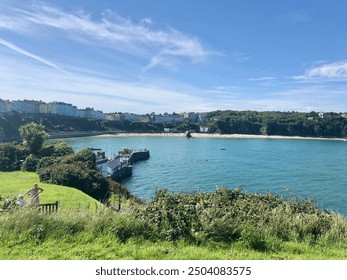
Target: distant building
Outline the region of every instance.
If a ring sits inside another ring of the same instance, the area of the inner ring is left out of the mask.
[[[17,101],[12,101],[12,111],[18,112],[21,113],[27,113],[36,114],[40,112],[40,104],[38,101],[28,100],[15,100]]]
[[[107,166],[107,168],[108,176],[112,176],[113,174],[121,169],[122,165],[122,160],[120,156],[118,155],[113,159],[108,161]]]
[[[198,114],[197,114],[193,112],[184,112],[183,115],[184,119],[188,119],[190,121],[194,123],[198,122]]]
[[[124,115],[121,113],[108,113],[110,114],[105,114],[106,121],[107,120],[113,121],[117,121],[122,122],[124,119]]]
[[[132,122],[139,121],[139,116],[135,114],[131,113],[124,113],[124,120],[127,121]]]
[[[342,113],[341,116],[343,118],[347,118],[347,113]]]
[[[155,116],[154,117],[154,122],[157,123],[168,123],[179,122],[183,122],[184,120],[185,119],[181,116],[161,115],[157,115]]]
[[[209,130],[210,129],[206,126],[200,126],[199,131],[202,133],[207,133]]]
[[[11,106],[12,108],[11,102],[8,100],[4,100],[0,99],[0,113],[7,113],[12,111],[11,108],[12,110]]]
[[[78,109],[77,112],[77,116],[83,118],[103,119],[105,119],[105,115],[100,111],[95,111],[94,108],[90,108],[88,107],[85,109]]]
[[[167,133],[173,133],[177,132],[177,128],[164,128],[164,132]]]
[[[64,116],[77,117],[78,115],[77,111],[78,113],[77,107],[72,105],[73,104],[69,104],[62,102],[58,102],[54,101],[54,102],[49,103],[47,112],[48,111],[50,113]]]
[[[95,110],[92,108],[88,108],[79,110],[76,106],[67,103],[54,101],[55,102],[46,103],[42,101],[28,100],[17,100],[13,101],[5,100],[0,99],[0,113],[15,112],[21,113],[36,114],[51,114],[64,116],[88,118],[105,119],[105,114],[101,111]]]
[[[44,102],[40,102],[39,105],[39,113],[44,114],[48,114],[49,112],[48,108],[48,104]]]
[[[324,113],[323,112],[319,112],[318,114],[320,118],[324,118]]]

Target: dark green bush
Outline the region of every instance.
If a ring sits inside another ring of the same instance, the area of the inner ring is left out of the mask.
[[[29,154],[29,152],[28,148],[23,145],[14,143],[2,143],[4,144],[0,144],[0,171],[11,171],[20,170],[20,162],[26,158]]]
[[[39,163],[39,159],[32,154],[30,154],[24,161],[22,164],[21,169],[22,171],[35,172],[38,164]]]
[[[107,181],[97,170],[88,168],[87,163],[80,162],[80,163],[69,164],[63,163],[58,163],[49,167],[40,170],[40,181],[43,181],[54,184],[68,186],[76,188],[91,196],[96,199],[104,202],[107,198],[109,190]]]
[[[62,163],[67,164],[81,164],[85,163],[87,168],[92,169],[96,169],[96,156],[93,152],[92,149],[84,149],[74,154],[69,155],[65,157],[62,159]]]
[[[73,154],[73,149],[64,142],[60,141],[57,142],[49,144],[44,144],[40,151],[40,156],[43,157],[61,157]]]
[[[157,191],[154,199],[143,207],[136,210],[136,217],[151,225],[161,239],[172,241],[182,239],[190,240],[198,243],[207,241],[228,242],[241,241],[250,248],[261,251],[274,251],[278,249],[281,241],[289,241],[309,242],[317,243],[325,236],[329,236],[329,239],[340,240],[347,230],[346,222],[337,222],[335,216],[322,212],[314,205],[312,200],[285,200],[278,196],[269,193],[265,194],[248,194],[239,189],[231,190],[222,188],[218,188],[214,193],[197,193],[193,194],[169,193],[165,190]]]

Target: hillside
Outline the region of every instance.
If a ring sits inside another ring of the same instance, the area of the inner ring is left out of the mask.
[[[46,131],[55,138],[58,138],[66,136],[81,136],[98,133],[109,132],[162,132],[164,127],[163,124],[132,122],[133,123],[128,122],[120,123],[122,122],[93,119],[82,118],[44,114],[34,114],[12,113],[10,114],[0,115],[0,142],[5,141],[19,140],[20,136],[17,129],[21,126],[31,122],[40,123],[45,126]]]
[[[35,182],[39,183],[39,186],[45,190],[40,195],[40,203],[48,203],[58,201],[61,212],[72,209],[81,209],[85,210],[89,209],[93,211],[102,205],[99,202],[75,188],[66,187],[52,184],[40,183],[38,175],[36,173],[17,171],[15,172],[0,172],[0,195],[6,198],[7,196],[12,197],[20,194],[24,194],[32,187]],[[26,195],[25,199],[28,201],[29,199]]]

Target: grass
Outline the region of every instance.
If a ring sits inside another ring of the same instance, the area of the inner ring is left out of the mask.
[[[35,182],[39,183],[39,186],[45,190],[40,194],[40,203],[49,203],[57,201],[59,202],[59,208],[63,211],[69,211],[72,209],[89,209],[95,212],[97,208],[101,206],[99,202],[89,196],[78,190],[73,188],[51,184],[41,183],[40,184],[38,174],[30,172],[14,171],[16,172],[0,172],[0,193],[4,198],[17,196],[20,194],[24,194],[33,186]],[[28,195],[25,198],[27,202],[30,201]]]
[[[318,212],[308,204],[282,202],[271,195],[261,196],[235,191],[220,190],[211,194],[200,193],[193,195],[159,193],[157,200],[145,205],[134,204],[130,201],[122,206],[122,212],[114,212],[104,207],[98,202],[78,190],[61,186],[39,183],[44,190],[40,198],[42,202],[53,202],[58,200],[62,206],[59,212],[51,215],[46,215],[25,207],[8,212],[0,213],[0,259],[45,259],[80,260],[95,259],[110,260],[114,259],[189,260],[267,259],[276,260],[295,260],[347,259],[347,222],[345,217]],[[39,178],[35,173],[19,172],[0,173],[0,193],[3,197],[24,194]],[[224,207],[229,203],[228,209]]]
[[[146,240],[140,236],[131,236],[131,231],[127,239],[122,238],[128,230],[133,231],[135,221],[126,213],[113,213],[109,211],[100,210],[93,214],[89,212],[61,212],[54,215],[43,215],[36,212],[32,213],[28,209],[5,215],[0,215],[0,259],[43,259],[84,260],[95,259],[110,260],[114,259],[133,260],[145,259],[158,260],[206,260],[251,259],[258,260],[265,259],[280,260],[307,259],[311,260],[328,259],[347,259],[347,244],[336,246],[321,244],[310,245],[309,243],[283,242],[276,250],[268,251],[259,251],[251,249],[241,241],[232,243],[218,242],[209,241],[199,245],[182,240],[174,242],[155,240]],[[145,231],[144,225],[139,225],[138,231]]]

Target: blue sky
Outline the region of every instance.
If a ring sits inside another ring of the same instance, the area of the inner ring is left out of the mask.
[[[173,1],[141,0],[93,1],[83,0],[38,1],[0,0],[0,98],[13,100],[22,99],[50,101],[62,101],[73,104],[80,108],[90,107],[107,112],[161,113],[168,112],[230,110],[328,111],[347,112],[347,2],[335,0],[324,1],[296,0],[291,1],[277,0],[258,1],[254,0],[177,0]]]

